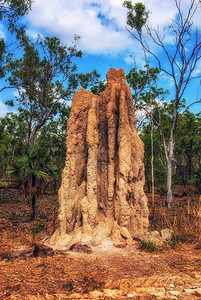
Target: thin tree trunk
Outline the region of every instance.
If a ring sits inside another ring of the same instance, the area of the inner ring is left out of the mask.
[[[36,178],[34,174],[32,174],[32,209],[30,222],[31,221],[35,220],[35,213],[36,197],[36,193],[35,188]]]
[[[28,196],[28,175],[26,171],[25,170],[24,175],[23,185],[24,187],[24,194],[26,200]]]
[[[153,126],[154,128],[153,119],[153,111],[151,94],[150,93],[150,98],[151,114],[151,165],[152,181],[152,206],[153,214],[154,216],[154,212],[155,196],[155,192],[154,188],[155,190],[154,183],[154,152],[153,145],[154,147],[153,140]]]
[[[166,206],[169,208],[173,207],[172,206],[172,168],[173,154],[174,148],[173,135],[171,135],[171,137],[169,141],[168,148],[168,154],[166,158],[167,160],[167,189],[166,202]]]
[[[167,165],[167,190],[166,199],[166,203],[165,203],[168,208],[171,208],[172,206],[172,161],[169,159],[168,158]]]

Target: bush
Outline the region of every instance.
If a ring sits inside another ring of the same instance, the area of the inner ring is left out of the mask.
[[[185,232],[178,234],[177,234],[173,232],[172,235],[171,239],[168,241],[164,241],[165,245],[169,245],[171,248],[176,249],[176,247],[177,247],[179,243],[189,243],[193,242],[196,238],[194,234],[193,233]]]
[[[172,233],[172,236],[170,240],[166,241],[164,241],[164,243],[167,247],[168,244],[172,249],[176,249],[177,245],[178,245],[179,241],[180,240],[178,235],[174,233]]]
[[[155,242],[150,240],[146,241],[147,240],[141,240],[138,242],[140,249],[150,251],[148,252],[152,252],[156,250],[157,248],[157,246]]]

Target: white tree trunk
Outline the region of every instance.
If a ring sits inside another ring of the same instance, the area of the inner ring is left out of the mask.
[[[171,135],[168,146],[168,150],[166,158],[167,160],[167,187],[166,202],[166,206],[169,208],[173,207],[172,206],[172,164],[174,148],[173,135]]]
[[[171,159],[168,159],[167,162],[167,187],[166,202],[166,206],[169,208],[173,207],[172,206],[172,163]]]

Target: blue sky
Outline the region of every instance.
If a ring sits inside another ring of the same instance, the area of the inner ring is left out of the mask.
[[[27,33],[34,38],[39,34],[43,36],[58,36],[64,44],[70,45],[75,34],[81,37],[79,48],[85,52],[84,58],[79,62],[79,70],[82,72],[89,72],[95,68],[101,75],[104,80],[106,73],[110,67],[123,68],[126,74],[134,67],[133,61],[135,60],[138,67],[140,68],[144,66],[143,52],[136,40],[131,38],[125,28],[126,24],[126,10],[122,6],[123,0],[35,0],[32,6],[32,11],[22,19],[27,28]],[[176,14],[175,0],[146,0],[142,1],[150,12],[149,22],[153,27],[162,29],[170,24],[170,20],[174,18]],[[188,105],[193,100],[197,98],[197,92],[200,85],[200,80],[195,80],[189,87],[185,95]],[[0,97],[0,116],[3,116],[9,109],[3,104],[7,94],[3,93]],[[201,20],[200,16],[201,10],[201,6],[195,15],[193,20],[195,25],[201,30]],[[161,87],[172,90],[172,83],[164,76],[161,81]],[[189,6],[190,0],[181,0],[183,11]],[[197,64],[196,74],[201,76],[201,61]],[[173,45],[172,37],[168,34],[165,39],[169,45]],[[0,27],[0,35],[6,37],[6,31],[2,24]],[[192,111],[199,112],[201,104],[193,106]],[[151,64],[154,68],[157,65]],[[201,97],[201,90],[200,93],[198,97]],[[134,3],[140,1],[132,1]],[[161,57],[162,61],[165,58]]]

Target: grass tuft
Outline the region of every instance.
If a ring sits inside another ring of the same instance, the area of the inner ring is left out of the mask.
[[[155,242],[151,240],[142,240],[138,241],[139,246],[141,250],[145,250],[149,252],[152,252],[156,250],[157,248],[157,246]]]

